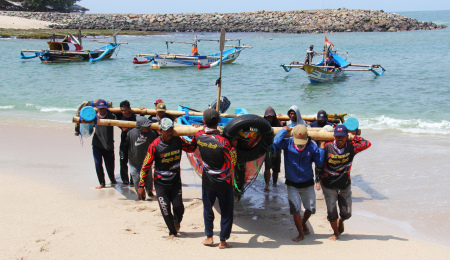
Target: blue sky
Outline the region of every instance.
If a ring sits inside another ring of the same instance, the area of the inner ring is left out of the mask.
[[[315,0],[311,1],[299,0],[225,0],[221,1],[213,0],[161,0],[157,1],[153,0],[81,0],[78,4],[91,10],[89,13],[125,13],[148,14],[187,13],[207,13],[222,12],[226,13],[241,12],[246,12],[262,10],[271,11],[302,10],[329,8],[335,9],[344,7],[351,9],[383,10],[387,12],[416,11],[445,10],[450,10],[450,0],[376,0],[372,1],[356,0],[327,0],[321,1]]]

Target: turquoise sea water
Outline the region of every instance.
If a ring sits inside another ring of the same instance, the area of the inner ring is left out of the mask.
[[[223,94],[232,101],[231,109],[244,106],[252,113],[262,113],[269,104],[279,113],[284,114],[292,104],[299,105],[302,115],[315,115],[321,108],[330,113],[347,113],[360,119],[362,129],[392,129],[413,133],[429,133],[450,134],[450,116],[442,112],[449,110],[449,90],[447,80],[448,72],[438,66],[449,59],[449,47],[450,28],[442,30],[389,33],[337,33],[326,35],[339,51],[349,52],[348,61],[357,64],[380,64],[387,69],[385,75],[378,77],[369,72],[347,72],[338,82],[316,85],[310,84],[304,72],[297,69],[286,74],[278,64],[294,61],[303,61],[307,47],[311,44],[322,46],[323,34],[228,33],[226,38],[242,38],[242,43],[255,47],[243,51],[236,62],[223,68]],[[202,110],[216,98],[215,81],[218,77],[218,67],[202,70],[191,68],[155,70],[148,65],[134,65],[130,62],[136,53],[163,53],[167,49],[163,41],[167,39],[185,41],[193,37],[193,33],[172,33],[167,35],[145,36],[120,36],[119,40],[130,43],[122,46],[113,59],[96,63],[43,64],[38,60],[19,60],[20,49],[43,49],[47,47],[46,40],[0,39],[0,117],[14,118],[31,117],[48,121],[69,121],[81,101],[102,98],[111,101],[117,106],[123,99],[128,99],[132,105],[150,107],[156,98],[162,98],[170,109],[176,109],[178,104],[187,105]],[[406,12],[420,19],[420,13],[425,21],[432,20],[435,14],[441,20],[449,17],[450,11],[432,12]],[[217,52],[217,44],[205,42],[198,46],[201,54]],[[172,44],[169,49],[174,53],[189,53],[189,45]],[[103,44],[85,38],[84,43],[86,49],[95,48]],[[203,33],[199,37],[218,38],[218,33]]]
[[[379,225],[366,225],[378,221],[384,222],[392,232],[449,246],[450,240],[447,235],[450,227],[446,225],[450,212],[448,162],[450,138],[450,88],[448,71],[450,27],[442,30],[387,33],[336,33],[326,35],[339,51],[349,52],[348,61],[357,64],[380,64],[388,71],[379,78],[370,72],[348,72],[336,82],[324,84],[310,84],[304,72],[299,69],[286,73],[278,64],[304,60],[306,48],[311,44],[322,46],[323,34],[228,33],[226,38],[242,38],[242,43],[254,47],[243,51],[235,63],[223,66],[222,94],[232,101],[230,112],[239,107],[247,108],[250,113],[262,114],[269,105],[283,115],[291,105],[297,105],[303,115],[315,115],[321,108],[330,113],[347,113],[358,118],[364,134],[374,141],[372,147],[357,157],[352,173],[355,190],[354,202],[355,214],[350,223],[365,229],[372,227],[378,231]],[[41,126],[71,124],[72,117],[82,101],[102,98],[113,102],[116,108],[123,99],[128,99],[134,107],[144,106],[151,109],[155,100],[162,97],[169,109],[176,110],[178,105],[186,105],[203,111],[216,97],[215,81],[219,74],[218,67],[201,70],[194,68],[168,69],[153,69],[148,65],[133,65],[132,60],[136,53],[162,53],[166,51],[164,40],[188,41],[194,37],[193,33],[172,33],[152,36],[120,36],[118,40],[126,42],[112,59],[96,63],[43,64],[38,60],[19,60],[20,49],[46,49],[46,40],[0,39],[0,120],[2,124],[28,122],[31,118]],[[421,20],[450,25],[450,11],[402,12],[401,14]],[[198,47],[201,54],[217,52],[218,44],[205,42]],[[173,44],[169,46],[172,53],[189,53],[190,46]],[[84,49],[93,49],[103,44],[84,38]],[[199,33],[199,37],[218,38],[218,33]]]

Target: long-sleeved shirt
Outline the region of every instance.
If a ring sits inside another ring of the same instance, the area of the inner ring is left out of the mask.
[[[286,129],[281,129],[275,137],[274,140],[274,145],[279,149],[285,150],[284,151],[285,175],[287,180],[296,183],[302,183],[310,181],[314,179],[314,176],[312,166],[312,161],[319,167],[323,167],[324,155],[324,150],[320,148],[314,143],[309,140],[305,147],[303,151],[300,151],[296,148],[292,137],[284,139],[287,133]]]
[[[155,169],[153,178],[155,182],[161,185],[172,185],[180,181],[180,165],[182,150],[188,152],[194,152],[196,147],[188,143],[179,137],[174,137],[170,143],[163,142],[161,137],[157,137],[149,146],[141,169],[139,187],[144,187],[148,172],[154,161],[155,163]]]
[[[335,142],[330,142],[326,144],[325,151],[325,157],[323,173],[320,174],[323,185],[327,188],[332,189],[343,190],[347,188],[351,183],[350,172],[354,156],[358,153],[365,150],[371,146],[370,142],[359,136],[354,136],[352,140],[347,142],[344,148],[340,149],[337,146]]]
[[[232,148],[228,140],[220,135],[218,130],[206,128],[205,129],[197,132],[191,143],[196,147],[198,147],[202,158],[202,167],[203,171],[202,176],[202,184],[206,189],[217,191],[224,190],[232,186],[232,175],[235,163],[236,163],[236,152],[235,148]]]

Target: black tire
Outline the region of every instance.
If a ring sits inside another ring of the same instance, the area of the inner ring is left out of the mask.
[[[255,160],[264,155],[268,151],[269,147],[273,142],[274,137],[273,130],[271,126],[267,120],[257,115],[250,114],[246,114],[235,118],[228,123],[226,125],[224,129],[223,134],[227,139],[231,140],[238,135],[238,132],[243,129],[251,127],[258,129],[261,134],[261,139],[257,145],[250,150],[243,150],[237,148],[237,162],[246,162]]]

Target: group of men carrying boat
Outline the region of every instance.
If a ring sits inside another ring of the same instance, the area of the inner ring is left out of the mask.
[[[169,231],[169,238],[173,238],[178,234],[184,211],[180,172],[180,164],[182,152],[192,153],[198,148],[203,160],[202,190],[203,212],[206,238],[202,243],[207,246],[214,245],[213,236],[214,213],[212,208],[217,198],[221,212],[220,249],[232,247],[225,241],[229,239],[233,222],[234,197],[232,183],[232,176],[236,159],[237,139],[229,140],[221,136],[217,128],[220,118],[219,113],[213,109],[205,110],[203,114],[204,129],[197,132],[190,143],[181,138],[174,136],[174,121],[165,113],[166,108],[161,99],[155,102],[157,115],[149,118],[133,115],[130,111],[130,105],[128,101],[121,102],[122,120],[136,121],[136,128],[130,129],[122,128],[120,151],[121,163],[121,177],[124,185],[133,184],[140,199],[145,200],[146,195],[152,196],[153,182],[161,212]],[[303,240],[305,235],[309,234],[309,229],[306,224],[311,215],[315,213],[316,207],[312,163],[315,163],[317,176],[324,193],[327,209],[327,218],[333,230],[332,240],[336,240],[344,230],[344,220],[350,218],[352,213],[350,171],[353,159],[356,154],[370,147],[371,143],[359,136],[350,134],[345,125],[334,125],[328,122],[328,117],[325,111],[319,111],[316,122],[312,122],[311,126],[323,127],[328,125],[334,132],[334,141],[316,143],[308,136],[307,123],[302,119],[298,106],[291,106],[287,113],[290,119],[286,122],[280,122],[273,108],[269,107],[264,116],[273,127],[283,127],[274,138],[274,143],[265,160],[266,165],[265,178],[267,191],[270,183],[270,169],[273,168],[273,182],[276,186],[281,160],[281,150],[284,151],[285,174],[290,211],[299,234],[293,241]],[[102,157],[112,184],[116,184],[114,172],[113,126],[96,126],[92,144],[97,174],[100,184],[97,188],[105,188],[105,183],[102,162]],[[107,110],[107,103],[103,100],[97,100],[98,118],[116,119],[114,115]],[[148,127],[155,123],[159,125],[158,134]],[[131,180],[128,179],[126,158],[130,167]],[[292,138],[285,138],[288,131],[292,131]],[[302,220],[301,213],[302,203],[305,210]],[[151,169],[155,164],[153,175]]]

